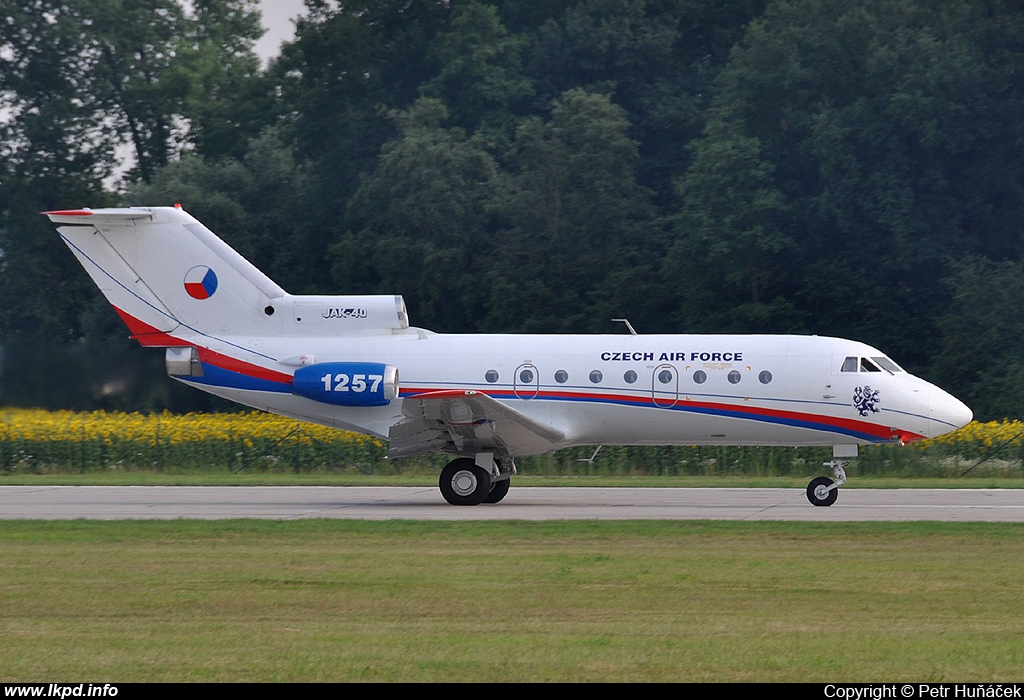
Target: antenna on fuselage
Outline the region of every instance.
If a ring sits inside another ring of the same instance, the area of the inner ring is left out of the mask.
[[[621,322],[625,324],[629,331],[633,336],[638,335],[637,331],[634,328],[628,319],[624,318],[615,318],[610,320],[614,322]]]

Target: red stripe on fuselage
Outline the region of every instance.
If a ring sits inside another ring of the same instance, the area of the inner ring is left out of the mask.
[[[560,391],[556,392],[539,392],[532,400],[546,399],[603,402],[610,402],[670,410],[677,408],[685,410],[708,411],[731,415],[736,418],[766,418],[797,423],[810,423],[825,429],[834,428],[868,435],[887,442],[897,439],[908,442],[926,439],[923,435],[868,422],[834,416],[734,404],[687,400],[680,399],[671,406],[658,406],[651,397],[585,392],[578,393]],[[446,398],[446,394],[463,395],[465,391],[401,388],[402,398]],[[512,390],[493,390],[482,392],[496,399],[514,399],[518,398]]]
[[[219,353],[197,345],[200,361],[227,370],[232,371],[252,377],[291,385],[294,378],[290,375],[272,370]]]

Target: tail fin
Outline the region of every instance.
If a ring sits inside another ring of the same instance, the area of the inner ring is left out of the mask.
[[[61,236],[142,345],[161,346],[203,344],[201,337],[252,336],[316,336],[387,332],[409,327],[403,301],[396,296],[291,296],[189,214],[177,207],[60,210],[45,213],[57,225]],[[346,324],[324,323],[328,319],[346,319]]]
[[[261,310],[287,293],[187,213],[178,208],[129,208],[46,212],[56,225],[63,239],[141,343],[145,345],[167,345],[159,336],[191,330],[202,334],[231,335],[265,334],[268,319]]]

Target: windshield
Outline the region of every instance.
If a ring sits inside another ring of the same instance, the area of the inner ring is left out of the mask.
[[[897,364],[887,357],[883,356],[879,357],[871,357],[872,360],[884,369],[894,373],[903,371]]]

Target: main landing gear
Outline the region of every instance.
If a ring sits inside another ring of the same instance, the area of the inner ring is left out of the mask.
[[[510,458],[495,460],[491,454],[485,454],[476,459],[465,457],[456,459],[448,463],[442,470],[439,480],[439,488],[446,501],[452,505],[465,506],[500,502],[509,492],[511,475],[515,473],[515,467]],[[480,465],[489,463],[490,470]]]
[[[815,506],[826,507],[834,504],[838,496],[838,488],[847,482],[844,457],[857,457],[857,445],[838,445],[833,447],[833,460],[823,463],[824,467],[832,467],[834,479],[823,476],[814,478],[807,486],[806,493],[809,502]]]

